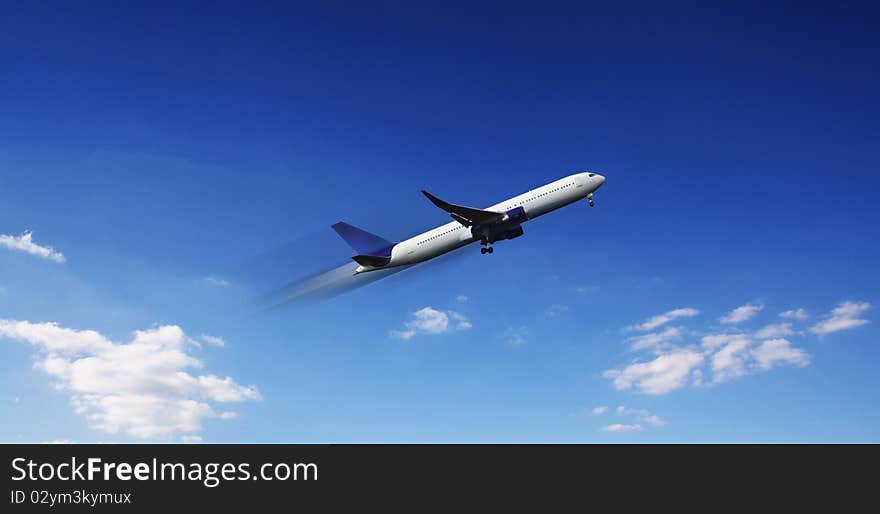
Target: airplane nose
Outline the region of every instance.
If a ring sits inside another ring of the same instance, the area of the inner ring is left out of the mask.
[[[605,177],[602,175],[598,174],[594,174],[594,175],[593,179],[598,183],[597,187],[601,186],[605,181]]]

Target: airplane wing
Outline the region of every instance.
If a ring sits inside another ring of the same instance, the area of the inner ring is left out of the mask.
[[[492,224],[502,219],[505,214],[497,212],[477,209],[448,203],[432,195],[423,189],[421,192],[435,205],[450,214],[452,218],[467,227],[475,225]]]

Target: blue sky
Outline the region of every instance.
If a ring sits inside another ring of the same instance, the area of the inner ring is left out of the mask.
[[[317,3],[310,6],[69,4],[46,2],[11,7],[0,26],[0,61],[4,62],[0,118],[0,440],[8,441],[511,441],[538,442],[878,441],[880,421],[876,307],[880,288],[876,196],[880,127],[877,10],[856,5],[778,8],[763,3],[724,8],[695,4],[462,4],[425,5]],[[449,220],[418,193],[423,188],[456,203],[481,207],[587,168],[608,177],[592,208],[578,203],[524,226],[526,235],[483,257],[472,246],[438,264],[408,271],[324,302],[261,312],[253,307],[254,285],[235,272],[244,262],[279,285],[345,261],[352,253],[328,226],[342,219],[396,241]],[[291,267],[264,258],[281,247]]]

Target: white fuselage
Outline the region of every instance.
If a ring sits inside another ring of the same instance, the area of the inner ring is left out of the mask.
[[[584,172],[568,176],[491,206],[484,210],[502,213],[521,206],[529,220],[585,198],[599,188],[606,179],[598,174]],[[478,240],[472,233],[471,228],[463,225],[457,221],[452,221],[396,244],[392,250],[391,260],[387,265],[377,268],[366,266],[359,266],[356,273],[418,263],[431,259]]]

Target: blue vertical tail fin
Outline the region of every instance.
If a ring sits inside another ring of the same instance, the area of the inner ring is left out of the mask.
[[[376,235],[370,233],[348,224],[344,222],[339,222],[331,226],[346,243],[360,255],[382,257],[390,257],[392,249],[396,244]]]

